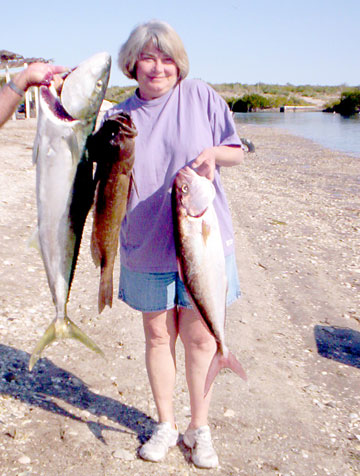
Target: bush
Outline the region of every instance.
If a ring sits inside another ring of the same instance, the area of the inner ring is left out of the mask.
[[[327,106],[324,112],[335,112],[340,114],[344,116],[350,116],[360,112],[360,89],[353,89],[355,90],[346,91],[341,94],[340,102],[335,103]]]
[[[360,90],[352,90],[354,91],[346,92],[342,93],[340,103],[335,107],[335,111],[345,116],[349,116],[358,113],[360,109]]]
[[[236,101],[232,104],[232,110],[235,112],[250,112],[255,111],[258,109],[263,109],[271,107],[270,101],[265,97],[257,94],[251,94],[249,95],[245,95],[241,98]]]

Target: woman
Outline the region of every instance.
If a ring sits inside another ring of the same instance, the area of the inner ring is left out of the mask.
[[[204,384],[209,365],[216,349],[215,341],[196,312],[192,309],[183,284],[178,276],[173,233],[170,192],[175,175],[182,168],[188,165],[214,182],[217,194],[214,204],[220,221],[226,259],[229,284],[228,303],[234,301],[240,294],[235,261],[231,219],[219,176],[219,167],[238,165],[244,156],[227,104],[209,87],[199,80],[185,80],[189,69],[188,58],[181,40],[175,31],[166,22],[152,21],[135,28],[119,52],[119,66],[127,77],[136,79],[138,87],[134,95],[108,112],[106,118],[121,110],[130,113],[138,132],[135,142],[135,161],[134,172],[138,193],[133,191],[129,199],[128,210],[121,229],[121,268],[119,298],[142,313],[146,344],[146,363],[148,375],[160,421],[152,437],[140,448],[140,457],[150,461],[159,461],[164,458],[169,448],[176,445],[179,433],[176,425],[172,403],[176,370],[175,342],[180,335],[185,351],[186,374],[191,406],[191,421],[184,435],[184,443],[192,449],[192,461],[199,467],[210,468],[218,465],[218,458],[212,444],[208,420],[211,390],[204,399]]]

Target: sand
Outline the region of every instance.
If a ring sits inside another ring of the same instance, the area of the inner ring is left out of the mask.
[[[196,469],[189,461],[189,452],[181,442],[161,464],[146,463],[137,457],[137,448],[151,433],[156,416],[144,364],[144,340],[140,314],[118,301],[99,316],[97,310],[98,271],[92,263],[89,248],[90,218],[86,226],[68,308],[70,317],[101,346],[106,355],[105,361],[75,341],[60,342],[48,348],[31,374],[26,368],[35,343],[55,315],[42,263],[37,251],[26,245],[36,224],[35,173],[31,159],[36,123],[32,120],[9,122],[0,130],[0,275],[0,469],[0,475],[88,476],[147,475],[151,472],[158,476],[208,474],[215,475],[360,476],[360,197],[359,158],[325,149],[312,142],[276,129],[253,126],[240,127],[239,135],[252,140],[256,147],[256,154],[247,154],[242,166],[221,170],[233,217],[238,267],[243,295],[228,311],[226,334],[229,347],[236,353],[248,375],[247,384],[227,370],[217,377],[210,414],[210,424],[221,467],[210,471]],[[186,429],[190,412],[185,380],[182,347],[178,344],[178,378],[175,396],[175,405],[180,432]]]

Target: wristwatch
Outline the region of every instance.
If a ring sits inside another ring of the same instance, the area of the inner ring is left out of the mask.
[[[11,89],[17,94],[21,97],[25,94],[25,91],[20,88],[11,80],[7,83],[6,83],[10,88]]]

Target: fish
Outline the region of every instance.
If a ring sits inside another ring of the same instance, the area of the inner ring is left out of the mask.
[[[133,181],[133,176],[132,172],[135,158],[135,138],[137,134],[136,128],[129,114],[121,112],[109,117],[92,137],[88,144],[89,155],[97,161],[97,165],[95,177],[96,185],[91,243],[91,252],[93,260],[96,266],[101,268],[101,272],[98,296],[98,310],[100,315],[106,305],[112,307],[113,291],[113,271],[117,250],[121,225],[123,219],[126,213],[128,199]]]
[[[108,85],[111,63],[111,57],[106,51],[94,55],[82,62],[65,77],[60,92],[53,87],[39,87],[39,115],[33,150],[33,161],[36,166],[36,194],[38,222],[37,226],[39,247],[56,313],[55,317],[35,347],[29,361],[30,372],[40,357],[44,349],[57,339],[68,338],[75,338],[100,355],[104,355],[100,348],[69,319],[66,308],[74,275],[84,224],[93,202],[95,188],[93,176],[93,164],[88,158],[87,141],[94,129],[96,120]]]
[[[224,252],[218,220],[213,204],[216,193],[213,183],[205,177],[198,175],[194,169],[187,166],[176,173],[172,189],[172,206],[175,244],[179,273],[195,310],[197,310],[208,329],[215,339],[217,348],[209,367],[204,386],[204,395],[206,396],[218,372],[223,368],[229,368],[245,380],[247,379],[245,371],[234,355],[228,348],[225,341],[226,302],[227,282]]]

